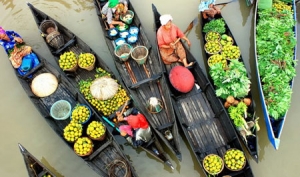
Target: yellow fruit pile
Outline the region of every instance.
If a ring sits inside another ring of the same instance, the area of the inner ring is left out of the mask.
[[[203,165],[205,169],[208,173],[213,175],[217,174],[221,172],[224,166],[224,164],[222,158],[217,155],[213,154],[206,156],[203,161]]]
[[[82,134],[82,126],[81,124],[76,122],[77,121],[70,121],[70,122],[64,129],[64,134],[63,134],[65,139],[70,142],[73,142],[77,140]]]
[[[105,134],[106,129],[104,124],[101,122],[96,121],[92,121],[88,126],[87,129],[87,133],[86,131],[87,135],[88,135],[92,138],[96,139],[101,137],[101,136]]]
[[[91,140],[89,138],[85,137],[80,137],[82,138],[78,138],[74,145],[74,149],[77,154],[81,156],[87,155],[91,150],[93,148],[93,144]]]
[[[79,55],[78,64],[80,67],[88,67],[94,64],[95,60],[95,56],[93,54],[89,53],[82,53]]]
[[[220,34],[216,32],[211,31],[205,34],[207,35],[205,37],[206,41],[218,41],[220,38]]]
[[[219,52],[220,52],[221,48],[221,46],[219,42],[217,41],[210,41],[206,43],[204,47],[205,47],[207,53],[211,54],[215,54]]]
[[[232,45],[225,45],[222,49],[222,55],[227,59],[239,59],[240,55],[240,50],[238,46]]]
[[[80,91],[92,106],[96,108],[97,111],[101,111],[105,116],[109,116],[110,115],[120,108],[128,99],[129,101],[129,97],[124,89],[119,85],[118,91],[114,96],[113,98],[106,100],[101,100],[95,99],[92,95],[90,91],[90,87],[93,81],[92,79],[87,79],[89,80],[81,80],[79,83],[79,87]],[[102,69],[96,68],[97,73],[95,77],[98,78],[98,77],[107,76],[111,76],[106,71]]]
[[[90,110],[84,105],[77,105],[73,110],[71,115],[71,119],[79,123],[85,123],[87,121],[91,114]]]
[[[243,152],[237,149],[231,149],[227,151],[226,152],[224,156],[225,165],[228,169],[236,171],[241,170],[246,162],[246,160],[245,156]]]
[[[217,63],[222,63],[223,68],[225,68],[227,64],[227,63],[226,59],[221,55],[219,54],[215,54],[211,56],[208,60],[208,65],[211,66]]]
[[[288,5],[281,1],[275,1],[277,2],[273,3],[272,7],[273,6],[274,9],[275,7],[276,11],[280,12],[284,11],[282,10],[292,11],[292,6],[290,5]]]
[[[74,52],[67,52],[63,53],[61,56],[60,54],[59,64],[60,68],[62,68],[64,70],[70,69],[76,66],[77,64],[77,60],[76,56]]]

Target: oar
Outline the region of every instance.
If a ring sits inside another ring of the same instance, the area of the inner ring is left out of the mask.
[[[237,1],[238,0],[232,0],[227,2],[221,3],[216,3],[215,6],[218,5],[225,5],[229,3]]]
[[[198,24],[198,17],[194,18],[196,19],[193,19],[192,23],[191,21],[187,28],[184,32],[185,35],[195,26]]]

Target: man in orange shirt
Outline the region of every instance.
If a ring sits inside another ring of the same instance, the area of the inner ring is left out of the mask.
[[[171,15],[167,14],[160,16],[160,21],[162,26],[158,29],[157,34],[157,40],[159,48],[160,53],[164,64],[170,64],[174,62],[181,62],[186,67],[190,66],[194,63],[187,63],[186,54],[185,50],[182,44],[178,39],[182,39],[186,41],[189,46],[191,45],[190,41],[178,27],[172,23],[173,19]]]

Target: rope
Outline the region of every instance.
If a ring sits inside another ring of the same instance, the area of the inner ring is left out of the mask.
[[[126,161],[118,159],[117,159],[113,161],[108,165],[108,173],[109,177],[120,177],[117,175],[119,171],[125,171],[124,177],[131,177],[131,172],[130,167],[127,163]]]

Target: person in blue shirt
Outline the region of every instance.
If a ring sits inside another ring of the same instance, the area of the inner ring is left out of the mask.
[[[202,0],[199,5],[198,9],[201,13],[204,19],[213,19],[216,14],[220,14],[221,12],[219,8],[215,6],[215,0]]]
[[[23,42],[23,40],[19,34],[13,31],[5,31],[1,26],[0,28],[0,45],[2,45],[5,50],[7,54],[10,54],[14,48],[15,45],[18,44],[22,44]]]

